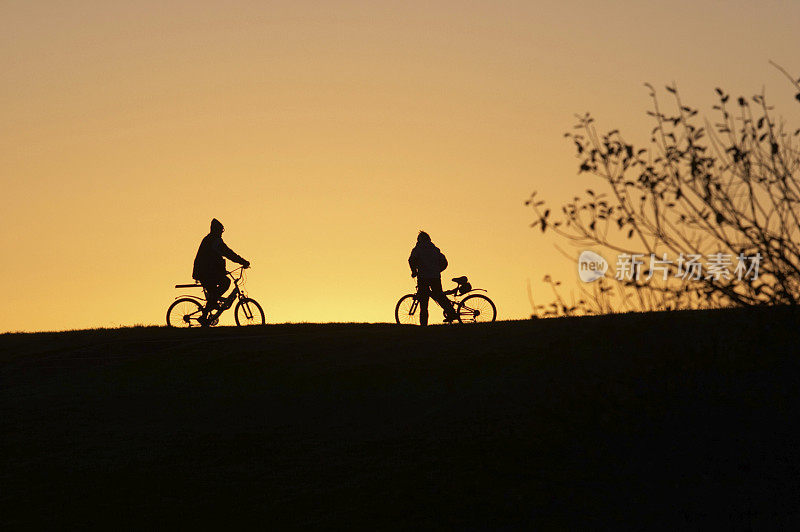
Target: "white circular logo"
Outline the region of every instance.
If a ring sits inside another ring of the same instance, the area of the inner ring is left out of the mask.
[[[602,256],[590,250],[585,250],[580,254],[578,262],[578,272],[580,279],[584,282],[589,283],[597,280],[603,277],[608,269],[608,264]]]

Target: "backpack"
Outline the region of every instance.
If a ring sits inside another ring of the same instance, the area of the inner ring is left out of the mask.
[[[439,265],[439,270],[440,272],[444,271],[447,267],[448,266],[448,262],[444,254],[443,254],[440,250],[438,259]]]

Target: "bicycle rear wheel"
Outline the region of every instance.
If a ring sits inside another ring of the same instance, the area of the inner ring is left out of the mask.
[[[458,319],[461,323],[469,323],[494,322],[496,318],[496,308],[493,302],[486,296],[479,294],[473,294],[463,299],[459,304],[457,309]]]
[[[203,306],[197,300],[190,298],[181,298],[172,303],[167,312],[166,318],[167,326],[179,328],[194,327],[201,327],[199,319],[202,315]]]
[[[419,306],[414,294],[409,294],[402,297],[398,302],[395,309],[395,316],[397,324],[420,325],[419,314]]]
[[[265,316],[262,308],[256,301],[250,298],[244,298],[239,301],[235,308],[235,319],[237,326],[254,325],[263,325],[265,322]]]

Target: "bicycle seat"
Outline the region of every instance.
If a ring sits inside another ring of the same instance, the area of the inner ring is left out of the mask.
[[[459,284],[463,284],[468,282],[468,280],[467,276],[460,276],[462,277],[453,278],[452,281],[457,283]]]

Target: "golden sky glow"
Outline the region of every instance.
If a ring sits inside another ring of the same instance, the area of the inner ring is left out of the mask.
[[[638,142],[646,142],[648,97],[641,83],[677,83],[686,101],[708,111],[716,85],[750,96],[764,88],[781,113],[797,116],[789,85],[767,62],[770,58],[800,76],[797,54],[800,2],[484,1],[335,2],[331,1],[1,2],[0,145],[2,280],[0,332],[164,323],[165,310],[177,293],[173,284],[189,281],[195,251],[213,216],[225,223],[227,244],[253,263],[246,288],[264,306],[268,321],[392,321],[395,301],[414,287],[405,263],[419,228],[428,231],[450,260],[446,276],[468,275],[474,286],[488,288],[502,320],[530,316],[525,281],[531,279],[538,300],[550,300],[541,279],[548,272],[574,282],[575,268],[529,226],[531,214],[521,205],[534,188],[555,204],[585,187],[586,180],[576,178],[573,150],[561,135],[573,125],[573,113],[592,111],[604,128],[620,128]]]

